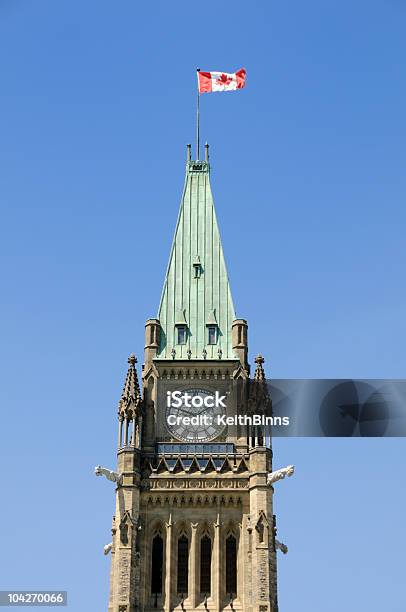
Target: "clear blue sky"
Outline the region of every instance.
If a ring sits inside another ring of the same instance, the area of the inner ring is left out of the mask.
[[[0,175],[1,331],[0,368],[2,501],[0,507],[2,553],[0,588],[67,588],[72,612],[106,609],[109,561],[101,552],[109,540],[114,501],[113,487],[92,475],[94,464],[115,465],[116,408],[130,351],[142,356],[145,318],[156,314],[184,177],[185,145],[195,137],[195,68],[229,70],[247,67],[247,88],[242,92],[202,97],[202,138],[211,144],[212,182],[237,313],[249,320],[251,356],[260,351],[267,357],[267,374],[274,377],[405,377],[406,358],[405,213],[406,4],[401,0],[250,2],[147,2],[92,0],[0,0]],[[278,440],[275,444],[275,465],[297,464],[296,476],[277,485],[276,505],[280,539],[289,545],[289,555],[279,558],[280,612],[404,611],[405,485],[403,440]]]

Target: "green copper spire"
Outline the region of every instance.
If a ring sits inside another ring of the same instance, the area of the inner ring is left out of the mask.
[[[160,340],[156,356],[159,359],[236,359],[232,346],[232,325],[235,314],[223,252],[210,183],[210,168],[208,160],[208,148],[206,144],[206,161],[191,161],[189,147],[185,184],[161,299],[158,316],[161,327]]]

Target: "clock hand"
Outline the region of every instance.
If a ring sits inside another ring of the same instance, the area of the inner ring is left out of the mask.
[[[186,416],[191,416],[190,412],[184,409],[178,408],[174,409],[179,412],[183,412],[181,413],[188,415]],[[193,416],[195,415],[192,412]]]
[[[197,412],[196,416],[200,416],[201,415],[208,410],[210,410],[210,408],[206,408],[206,407],[198,413]]]
[[[181,408],[177,408],[173,410],[175,410],[178,412],[180,412],[190,417],[198,416],[204,412],[204,409],[202,412],[198,413],[197,413],[192,410],[193,411],[183,409]]]

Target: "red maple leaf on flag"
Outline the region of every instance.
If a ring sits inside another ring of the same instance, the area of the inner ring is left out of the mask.
[[[232,81],[233,79],[225,74],[224,73],[215,81],[220,85],[229,85]]]

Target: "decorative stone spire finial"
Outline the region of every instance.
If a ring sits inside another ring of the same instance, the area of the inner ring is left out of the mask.
[[[118,448],[126,447],[129,445],[133,447],[139,448],[140,442],[140,424],[142,421],[143,412],[142,401],[136,367],[137,359],[134,353],[131,353],[127,360],[129,365],[121,397],[118,406],[119,429],[118,436]]]
[[[141,396],[136,367],[137,359],[134,353],[131,353],[127,359],[129,366],[119,404],[119,414],[127,413],[130,408],[135,414],[141,402]]]
[[[265,361],[264,357],[259,353],[255,358],[256,367],[251,387],[250,398],[256,405],[256,410],[261,406],[264,411],[269,410],[271,405],[267,385],[265,373],[263,365]]]
[[[260,354],[258,354],[255,358],[256,367],[254,375],[254,380],[258,381],[265,381],[265,374],[264,370],[263,365],[265,361],[264,357]]]

